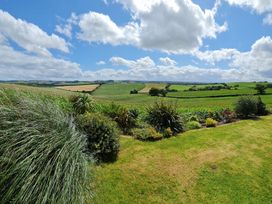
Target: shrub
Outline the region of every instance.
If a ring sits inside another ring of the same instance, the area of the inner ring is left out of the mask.
[[[198,122],[199,120],[198,116],[196,115],[192,115],[189,117],[189,121],[194,121]]]
[[[257,106],[256,99],[254,97],[248,96],[243,96],[239,98],[235,105],[235,111],[238,117],[244,119],[249,118],[256,115],[257,111]]]
[[[130,93],[131,94],[138,94],[138,90],[134,89],[135,90],[131,90]]]
[[[159,140],[163,138],[163,135],[155,130],[152,126],[148,126],[143,128],[138,128],[132,129],[132,134],[134,138],[139,140],[146,141],[155,141]]]
[[[69,99],[73,106],[74,112],[77,114],[83,114],[89,111],[93,111],[94,109],[94,104],[93,102],[87,94],[83,94],[85,95],[72,95]]]
[[[215,120],[211,118],[207,118],[205,122],[206,123],[206,127],[216,127],[218,122]]]
[[[88,189],[90,184],[89,175],[90,170],[87,157],[83,152],[86,145],[86,141],[84,136],[76,130],[72,118],[68,117],[60,108],[48,100],[41,100],[38,96],[13,92],[12,94],[0,90],[0,119],[0,167],[1,171],[0,176],[0,203],[83,203],[87,202],[86,195],[89,195]],[[2,102],[3,97],[8,101]]]
[[[113,104],[110,105],[110,106],[102,111],[106,116],[108,116],[117,123],[119,128],[123,131],[124,134],[130,134],[130,130],[135,127],[136,127],[137,122],[137,118],[139,114],[139,111],[136,109],[128,109],[119,105]]]
[[[156,128],[157,131],[163,132],[165,129],[170,128],[174,135],[183,131],[183,123],[177,111],[177,109],[175,105],[171,104],[167,104],[163,102],[156,102],[155,104],[147,109],[147,114],[146,121],[151,125]]]
[[[87,137],[87,145],[89,153],[93,154],[95,158],[98,162],[112,162],[116,160],[118,155],[119,149],[119,135],[116,129],[116,126],[111,120],[100,114],[88,113],[84,115],[77,118],[77,122],[80,129]]]
[[[258,97],[256,102],[257,108],[257,113],[256,114],[260,116],[265,115],[269,114],[268,113],[268,110],[266,109],[266,105],[262,102],[261,97]]]
[[[164,89],[152,88],[149,90],[149,95],[152,96],[160,96],[165,97],[167,93],[167,90]]]
[[[163,133],[163,137],[165,138],[169,138],[173,136],[173,132],[172,132],[171,128],[166,128]]]
[[[196,129],[200,129],[202,127],[200,123],[196,121],[191,121],[186,124],[186,129],[191,130]]]
[[[236,113],[227,108],[228,109],[226,109],[222,111],[223,121],[226,123],[230,123],[236,121],[237,117]]]

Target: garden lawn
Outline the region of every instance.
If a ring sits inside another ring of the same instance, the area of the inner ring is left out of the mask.
[[[90,203],[194,203],[271,203],[272,199],[272,133],[271,128],[272,120],[272,116],[267,116],[257,120],[248,120],[226,125],[211,129],[204,129],[187,132],[175,137],[157,142],[142,142],[126,137],[121,138],[121,150],[119,158],[117,162],[96,167],[96,194],[94,198]]]

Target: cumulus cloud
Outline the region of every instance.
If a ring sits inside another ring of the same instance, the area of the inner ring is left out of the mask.
[[[66,22],[65,24],[61,25],[56,25],[55,31],[59,33],[68,37],[68,38],[72,38],[72,29],[74,24],[75,26],[78,22],[78,18],[76,14],[74,13],[72,13],[70,17]]]
[[[166,58],[161,58],[159,59],[162,64],[168,66],[173,66],[177,64],[177,62],[176,61],[169,58],[170,57],[164,57]]]
[[[199,59],[203,61],[205,61],[209,63],[214,65],[214,64],[223,60],[230,60],[234,58],[237,54],[241,54],[240,53],[238,50],[234,49],[222,49],[218,50],[209,50],[202,52],[204,51],[197,51],[194,53],[192,54],[195,56]]]
[[[215,38],[218,33],[223,32],[227,30],[227,24],[219,25],[215,22],[215,17],[219,1],[216,3],[214,8],[210,10],[209,9],[203,10],[196,4],[195,4],[190,0],[152,0],[148,1],[142,0],[116,0],[116,2],[122,4],[131,14],[133,21],[128,23],[124,26],[120,26],[113,22],[109,16],[99,13],[91,12],[81,15],[79,22],[79,26],[81,31],[78,35],[79,39],[87,41],[91,43],[96,42],[105,44],[120,45],[124,44],[136,46],[145,49],[154,49],[170,53],[189,53],[198,49],[202,44],[203,38]]]
[[[21,47],[29,52],[34,53],[45,56],[51,56],[49,49],[54,49],[62,51],[68,53],[69,51],[68,45],[65,40],[54,34],[49,35],[37,26],[33,24],[20,19],[15,18],[7,12],[0,9],[0,34],[6,38],[13,41]]]
[[[151,58],[147,56],[147,57],[142,58],[135,60],[137,61],[132,60],[128,60],[120,57],[112,57],[110,60],[110,61],[113,65],[120,66],[125,66],[131,69],[138,69],[136,70],[143,69],[147,69],[155,67],[155,63],[154,62]]]
[[[259,13],[271,12],[272,10],[272,1],[270,0],[224,0],[226,1],[231,5],[239,6],[242,7],[246,7],[251,9]]]
[[[246,52],[241,52],[235,49],[226,49],[216,50],[201,52],[199,51],[193,54],[199,59],[214,65],[217,62],[224,60],[229,60],[229,68],[237,70],[245,75],[238,75],[242,77],[241,79],[255,80],[259,79],[266,80],[272,79],[272,40],[270,36],[266,36],[257,40],[251,47],[250,51]]]
[[[96,42],[106,44],[108,43],[113,45],[128,44],[138,44],[138,25],[135,23],[130,23],[123,27],[118,26],[108,17],[110,16],[95,12],[90,12],[85,14],[81,15],[79,25],[81,32],[77,34],[79,39],[90,42]]]
[[[82,72],[80,68],[79,64],[74,63],[69,61],[53,58],[55,57],[50,57],[31,55],[23,52],[14,50],[13,48],[6,44],[0,44],[0,79],[3,80],[23,80],[21,79],[28,80],[32,79],[38,80],[36,79],[47,80],[68,80],[80,78],[82,77]]]
[[[272,75],[272,41],[271,37],[267,36],[268,37],[263,37],[256,41],[252,46],[250,51],[248,52],[241,53],[235,56],[235,57],[231,64],[231,67],[239,68],[241,70],[245,71],[249,71],[252,73],[257,73],[264,79],[269,79],[269,77],[271,81]]]

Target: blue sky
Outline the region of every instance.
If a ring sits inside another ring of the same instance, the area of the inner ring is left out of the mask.
[[[80,0],[76,1],[68,0],[49,0],[45,1],[37,0],[1,0],[0,5],[0,80],[20,79],[65,80],[106,80],[110,79],[121,80],[157,80],[213,82],[226,81],[256,81],[265,80],[272,81],[272,4],[264,0],[134,0]]]

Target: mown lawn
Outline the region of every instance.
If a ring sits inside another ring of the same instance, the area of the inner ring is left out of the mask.
[[[121,140],[121,151],[120,156],[117,162],[96,167],[95,173],[97,181],[95,187],[96,193],[94,199],[90,203],[194,203],[272,203],[272,133],[271,128],[272,120],[272,116],[267,116],[257,120],[251,120],[243,121],[211,129],[205,129],[186,132],[176,137],[153,143],[137,141],[131,138],[123,137]]]

